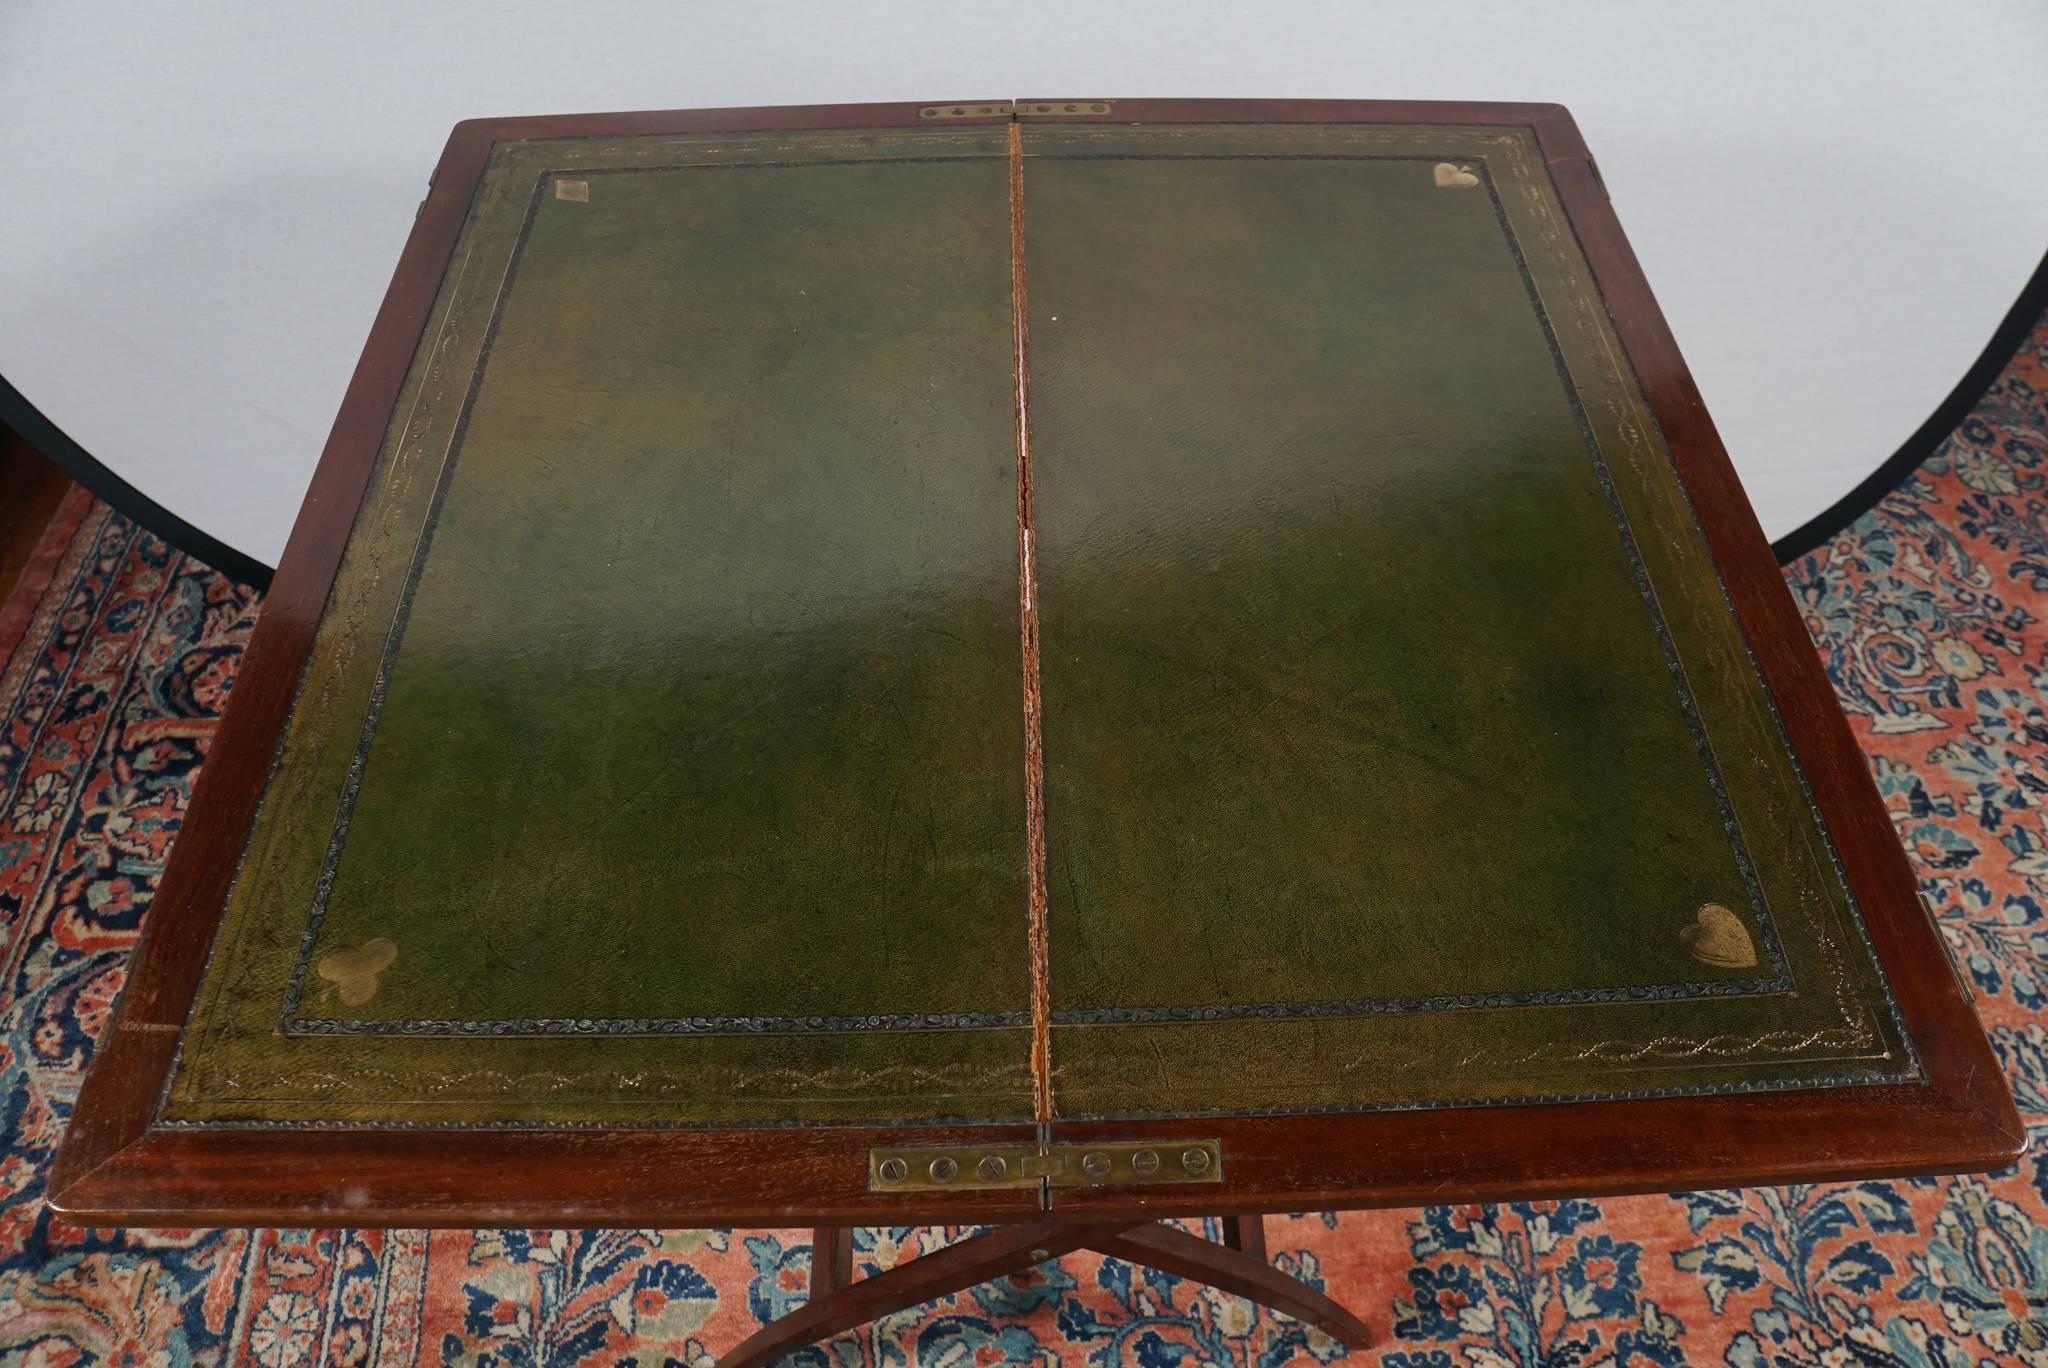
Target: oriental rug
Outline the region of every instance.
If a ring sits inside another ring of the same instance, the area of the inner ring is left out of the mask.
[[[1361,1359],[1395,1368],[1618,1364],[2048,1365],[2048,881],[2048,325],[2041,326],[1960,428],[1871,512],[1785,572],[1953,949],[1963,962],[2037,1148],[2017,1169],[1986,1177],[1269,1218],[1272,1257],[1364,1315],[1384,1341]],[[51,1220],[42,1183],[259,610],[256,597],[75,492],[0,617],[0,1314],[0,1364],[700,1365],[805,1299],[809,1231],[82,1231]],[[1341,1345],[1216,1291],[1096,1256],[1072,1256],[1025,1279],[999,1282],[874,1323],[805,1353],[816,1364],[1278,1365],[1345,1358]],[[962,1232],[903,1228],[858,1231],[855,1267],[871,1273]]]

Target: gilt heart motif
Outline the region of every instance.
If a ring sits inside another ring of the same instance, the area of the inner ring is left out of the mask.
[[[1703,963],[1717,968],[1742,968],[1755,966],[1758,962],[1753,942],[1749,932],[1739,917],[1727,908],[1714,902],[1699,907],[1695,922],[1681,929],[1680,939],[1692,956]]]
[[[1480,183],[1479,178],[1472,170],[1447,162],[1436,164],[1434,168],[1434,181],[1436,186],[1442,188],[1467,188],[1476,186]]]
[[[315,967],[318,975],[334,984],[341,1002],[350,1006],[358,1006],[369,1001],[378,991],[380,974],[396,960],[399,950],[390,939],[375,938],[356,948],[328,952],[319,958]]]

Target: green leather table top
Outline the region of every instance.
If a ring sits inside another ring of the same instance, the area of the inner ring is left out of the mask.
[[[1525,129],[1278,126],[1024,127],[1021,263],[1013,262],[1006,126],[507,143],[493,156],[360,512],[188,1027],[162,1115],[172,1123],[792,1123],[1032,1118],[1034,974],[1048,992],[1053,1108],[1063,1117],[1371,1108],[1856,1083],[1915,1074],[1882,976],[1671,463]],[[1013,263],[1027,283],[1031,558],[1022,564]],[[1034,967],[1029,740],[1043,733],[1043,961]]]

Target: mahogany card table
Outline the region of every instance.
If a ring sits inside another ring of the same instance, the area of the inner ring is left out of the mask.
[[[1366,1326],[1264,1261],[1258,1213],[1988,1169],[2014,1160],[2024,1136],[1991,1052],[1776,568],[1569,116],[1560,106],[1096,100],[702,111],[485,120],[455,128],[333,431],[50,1186],[58,1213],[88,1224],[815,1225],[814,1300],[735,1351],[746,1363],[1084,1245],[1238,1290],[1362,1344]],[[849,1281],[847,1229],[915,1221],[996,1229],[861,1282]],[[1227,1248],[1156,1222],[1227,1215]]]

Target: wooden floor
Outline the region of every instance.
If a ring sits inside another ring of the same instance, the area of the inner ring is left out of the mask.
[[[10,593],[71,483],[68,477],[10,429],[0,426],[0,603]]]

